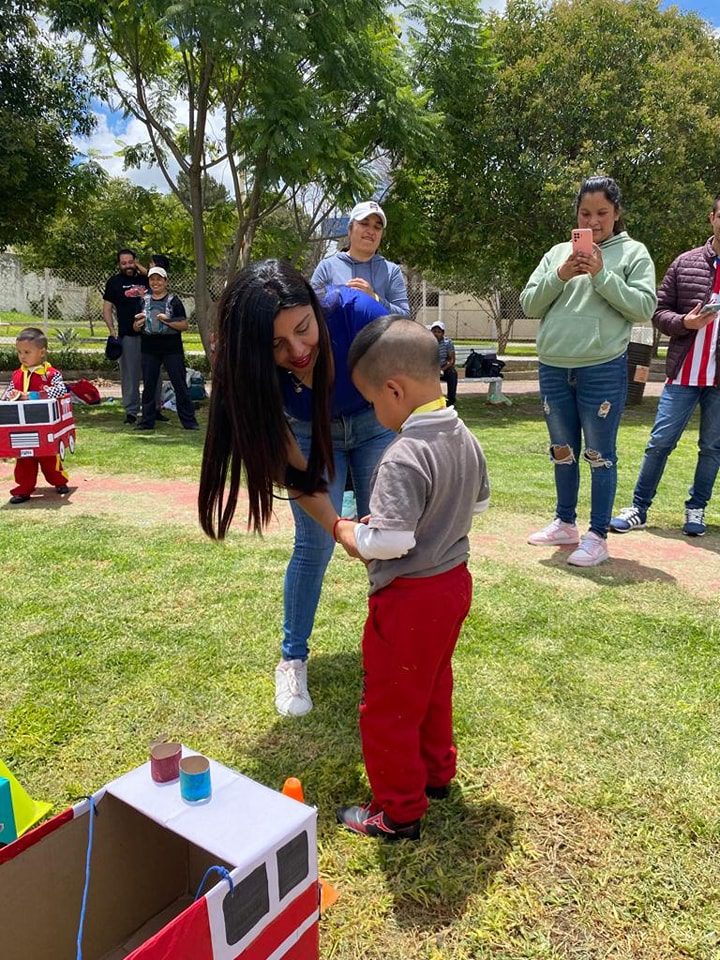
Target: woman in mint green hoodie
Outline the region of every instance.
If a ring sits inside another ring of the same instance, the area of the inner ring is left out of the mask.
[[[557,499],[555,519],[542,530],[530,535],[528,542],[534,545],[575,545],[567,563],[578,566],[594,566],[608,559],[606,540],[615,495],[617,475],[616,439],[627,391],[627,367],[626,352],[632,325],[650,322],[657,303],[654,264],[644,244],[629,238],[622,221],[621,196],[617,183],[609,177],[594,176],[583,181],[576,198],[577,227],[592,229],[592,253],[574,253],[571,241],[552,246],[533,273],[520,297],[525,315],[541,319],[537,340],[540,394],[550,437],[550,458],[554,465]],[[583,455],[591,470],[591,504],[589,532],[581,537],[575,521],[580,477],[579,463],[582,436],[586,445]]]

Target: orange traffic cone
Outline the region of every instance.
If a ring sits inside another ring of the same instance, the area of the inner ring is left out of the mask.
[[[338,891],[327,881],[326,881],[321,878],[319,879],[320,889],[320,913],[323,914],[327,909],[335,904],[339,897]]]
[[[297,777],[288,777],[285,781],[281,792],[285,795],[304,804],[304,794],[301,782]]]

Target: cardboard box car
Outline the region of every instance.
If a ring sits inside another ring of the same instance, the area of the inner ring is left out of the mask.
[[[319,905],[315,810],[211,760],[212,798],[203,804],[189,805],[180,798],[178,783],[154,784],[147,763],[107,785],[92,796],[95,808],[88,902],[82,942],[82,960],[317,960]],[[90,802],[86,799],[0,849],[0,939],[2,960],[74,960],[85,877]],[[212,873],[197,901],[193,898],[209,866],[226,867],[232,883]]]
[[[59,456],[63,462],[67,452],[74,453],[76,439],[71,394],[66,394],[58,399],[45,398],[32,400],[0,401],[0,459],[32,457]]]

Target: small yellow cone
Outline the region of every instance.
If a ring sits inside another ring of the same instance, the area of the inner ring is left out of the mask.
[[[16,832],[19,837],[47,814],[51,808],[51,804],[44,802],[33,800],[2,761],[0,761],[0,777],[5,777],[9,782]]]
[[[304,794],[301,782],[297,777],[288,777],[285,781],[281,792],[285,795],[304,804]]]

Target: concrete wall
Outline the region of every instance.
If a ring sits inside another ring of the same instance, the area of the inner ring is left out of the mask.
[[[417,320],[429,324],[436,320],[441,320],[445,323],[448,336],[454,339],[496,339],[496,332],[489,303],[466,294],[439,293],[439,306],[420,308],[417,313]],[[512,335],[513,339],[535,340],[539,321],[517,318],[514,323]]]

